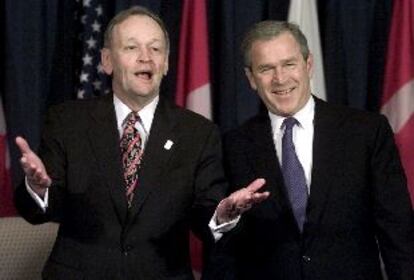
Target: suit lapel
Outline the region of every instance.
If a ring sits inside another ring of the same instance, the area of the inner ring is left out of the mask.
[[[332,109],[324,102],[315,98],[316,102],[315,110],[314,129],[313,154],[312,181],[310,191],[310,196],[308,201],[307,216],[308,225],[310,226],[319,223],[324,211],[334,181],[338,180],[342,167],[343,160],[338,156],[344,154],[344,140],[346,137],[339,128],[339,123],[340,119],[336,111]]]
[[[125,187],[123,177],[122,165],[120,156],[119,143],[119,133],[117,129],[115,110],[113,104],[113,99],[112,95],[108,95],[97,101],[96,105],[91,112],[92,120],[89,131],[89,141],[95,155],[104,180],[111,194],[111,197],[119,219],[123,225],[124,224],[127,211],[127,207],[125,195]]]
[[[277,157],[272,134],[270,120],[266,113],[264,113],[259,115],[248,131],[245,131],[246,136],[250,142],[249,146],[246,151],[249,161],[253,163],[253,167],[255,171],[255,176],[265,178],[266,182],[265,191],[270,191],[271,195],[271,200],[276,211],[286,204],[286,196],[283,185],[283,177]]]
[[[177,133],[175,133],[174,128],[177,123],[177,116],[172,105],[162,98],[161,97],[155,113],[154,118],[146,148],[145,148],[142,162],[139,174],[139,184],[136,190],[130,211],[130,216],[129,223],[132,223],[134,216],[138,214],[149,194],[155,189],[160,187],[160,179],[163,171],[166,167],[168,161],[175,149],[174,144],[176,145],[178,141]],[[165,148],[166,142],[173,143],[170,149]]]

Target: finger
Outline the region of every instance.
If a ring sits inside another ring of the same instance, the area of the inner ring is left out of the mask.
[[[51,180],[49,176],[41,172],[40,173],[38,169],[33,176],[29,178],[27,176],[29,184],[33,186],[34,185],[41,187],[47,188],[48,187],[51,185]]]
[[[269,197],[270,193],[271,192],[265,191],[267,192],[260,192],[260,193],[258,192],[253,194],[252,197],[253,200],[263,200]]]
[[[252,199],[252,203],[255,204],[259,203],[265,200],[269,197],[270,193],[268,192],[265,192],[261,193],[255,193]]]
[[[40,181],[40,185],[46,188],[49,187],[50,187],[51,183],[51,179],[47,176],[43,176]]]
[[[22,154],[28,153],[32,152],[29,145],[26,140],[22,137],[18,136],[17,138],[16,136],[15,142],[18,147],[20,150]]]
[[[242,207],[237,208],[237,215],[240,215],[251,209],[252,205],[251,204],[249,205],[245,205]]]
[[[39,182],[41,182],[43,178],[47,177],[45,175],[45,174],[42,169],[38,168],[36,168],[34,173],[33,175],[33,179]]]
[[[26,157],[22,157],[20,161],[22,168],[27,177],[32,176],[33,176],[36,170],[36,166],[33,164],[31,164],[28,162]]]
[[[253,181],[253,182],[249,184],[246,188],[249,192],[254,193],[256,192],[265,185],[266,181],[264,180],[266,179],[260,178]]]
[[[269,197],[270,193],[268,192],[265,192],[261,193],[256,193],[252,194],[249,200],[248,199],[246,204],[251,207],[255,204],[257,204],[265,200]]]

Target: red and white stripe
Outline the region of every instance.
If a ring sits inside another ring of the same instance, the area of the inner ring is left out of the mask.
[[[180,34],[179,47],[177,83],[176,99],[176,103],[202,115],[209,119],[212,119],[211,106],[210,75],[209,68],[208,35],[206,2],[203,0],[183,0],[183,7]]]
[[[411,198],[414,206],[414,2],[411,0],[394,0],[392,21],[390,30],[386,63],[385,70],[381,112],[386,115],[392,127],[395,134],[395,139],[400,152],[402,161],[407,177]]]
[[[207,10],[205,0],[183,0],[183,6],[181,22],[179,46],[178,66],[176,98],[175,99],[177,104],[200,114],[209,119],[212,119],[211,97],[210,84],[209,61],[208,41]],[[191,233],[190,241],[191,260],[195,278],[200,279],[202,267],[202,243]]]
[[[6,134],[6,126],[2,101],[0,97],[0,217],[12,216],[16,214],[13,202],[13,191],[11,182],[10,169],[10,161],[7,143]]]

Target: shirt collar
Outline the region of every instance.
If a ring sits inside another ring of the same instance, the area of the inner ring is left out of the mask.
[[[146,133],[148,134],[151,128],[156,108],[158,104],[159,100],[158,94],[151,102],[141,109],[138,113],[140,117],[142,125]],[[113,95],[113,100],[116,116],[118,129],[123,127],[123,122],[127,116],[132,110],[126,105],[115,95]]]
[[[315,110],[315,102],[313,97],[311,96],[308,100],[304,107],[295,114],[291,117],[293,117],[299,122],[299,126],[305,129],[308,129],[313,127],[313,123]],[[269,111],[268,112],[271,122],[272,130],[275,134],[281,131],[283,121],[288,117],[283,117],[275,114]]]

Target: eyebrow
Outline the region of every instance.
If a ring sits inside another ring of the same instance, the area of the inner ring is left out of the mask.
[[[155,38],[153,40],[152,38],[149,42],[149,44],[157,43],[158,42],[162,43],[162,40]],[[125,40],[128,42],[137,42],[137,41],[134,37],[130,37]]]

